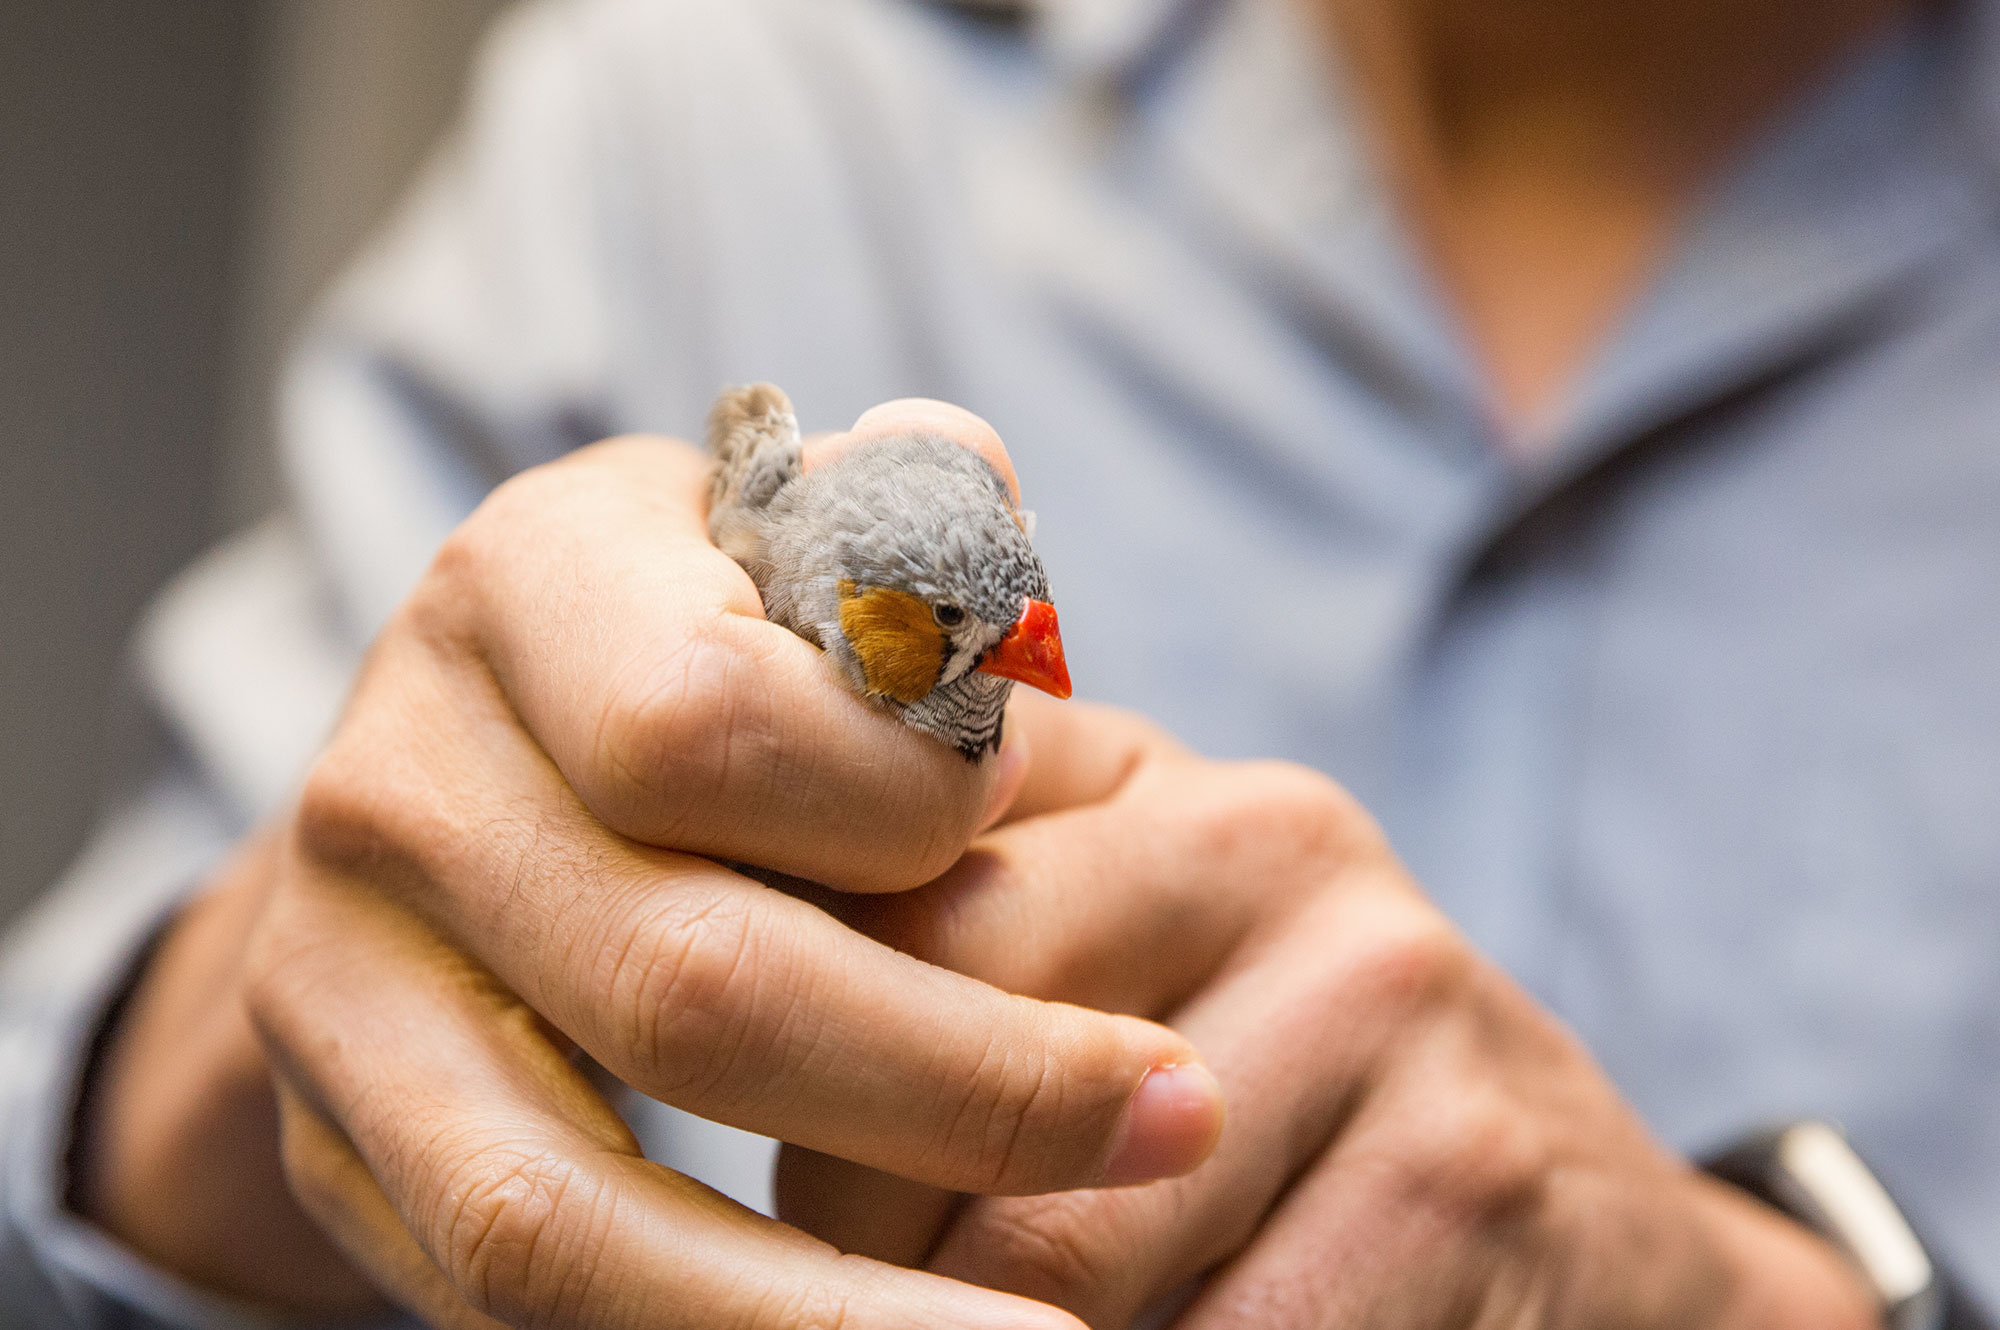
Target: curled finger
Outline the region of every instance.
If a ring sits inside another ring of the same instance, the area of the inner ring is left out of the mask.
[[[508,706],[597,818],[634,840],[751,864],[851,890],[893,890],[918,885],[946,867],[1004,797],[996,760],[973,762],[864,701],[840,682],[816,646],[765,619],[755,587],[744,571],[710,543],[706,528],[709,461],[692,448],[664,439],[629,438],[596,445],[500,486],[448,542],[403,619],[446,665],[492,673]]]
[[[303,1209],[387,1298],[439,1330],[499,1330],[501,1323],[472,1309],[412,1236],[348,1139],[280,1078],[278,1092],[286,1176]]]
[[[323,871],[380,882],[466,954],[485,958],[498,981],[630,1086],[698,1115],[959,1190],[1021,1192],[1184,1170],[1207,1154],[1222,1110],[1210,1083],[1189,1066],[1199,1060],[1184,1040],[1156,1024],[1011,995],[860,936],[820,909],[698,856],[658,849],[606,831],[494,696],[442,690],[357,722],[308,782],[298,819],[301,848]],[[1177,1075],[1208,1097],[1160,1094]]]
[[[292,882],[253,962],[252,1013],[278,1068],[314,1113],[291,1118],[308,1135],[294,1150],[321,1162],[298,1172],[323,1180],[306,1201],[352,1243],[383,1285],[435,1318],[452,1296],[473,1314],[456,1323],[560,1324],[593,1327],[786,1327],[835,1323],[870,1330],[949,1324],[1075,1330],[1074,1322],[1050,1308],[849,1257],[641,1158],[624,1124],[541,1033],[532,1015],[481,972],[377,895],[324,883]],[[360,1160],[404,1231],[443,1281],[431,1279],[405,1245],[379,1240],[385,1218],[351,1170]],[[316,1116],[339,1132],[312,1138]]]

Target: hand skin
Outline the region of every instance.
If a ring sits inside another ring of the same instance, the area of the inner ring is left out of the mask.
[[[706,460],[684,444],[630,438],[596,446],[508,482],[459,530],[372,649],[336,733],[289,816],[246,848],[168,934],[107,1041],[78,1137],[77,1207],[140,1252],[206,1286],[277,1310],[325,1315],[368,1311],[385,1297],[440,1326],[767,1327],[1076,1329],[1060,1311],[836,1251],[641,1158],[631,1133],[575,1064],[578,1048],[628,1085],[693,1112],[961,1192],[1016,1193],[1185,1172],[1214,1146],[1222,1105],[1186,1040],[1150,1022],[1017,997],[897,953],[799,900],[720,866],[750,863],[852,892],[897,892],[937,877],[1018,790],[1026,761],[1019,743],[976,766],[841,689],[812,646],[764,620],[750,579],[706,541]]]
[[[1036,769],[1012,819],[985,835],[941,881],[906,895],[829,901],[850,922],[911,954],[1017,992],[1167,1020],[1201,1050],[1232,1106],[1220,1146],[1193,1174],[1146,1186],[964,1202],[852,1164],[788,1147],[780,1163],[780,1214],[847,1251],[903,1262],[1064,1307],[1098,1330],[1112,1330],[1201,1281],[1176,1330],[1486,1327],[1729,1327],[1816,1330],[1880,1325],[1866,1288],[1829,1246],[1781,1216],[1697,1173],[1656,1145],[1576,1041],[1452,929],[1409,879],[1364,811],[1317,774],[1284,765],[1202,763],[1138,721],[1021,697],[1009,716],[1026,734]],[[1049,766],[1095,773],[1060,791],[1038,773]]]

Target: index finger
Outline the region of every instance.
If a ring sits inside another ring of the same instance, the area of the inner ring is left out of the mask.
[[[667,440],[632,438],[595,446],[501,486],[448,544],[416,609],[431,641],[467,655],[496,678],[511,707],[594,815],[620,833],[645,843],[753,864],[851,890],[892,890],[917,885],[947,868],[985,820],[1010,766],[1004,761],[972,763],[865,702],[841,684],[816,647],[765,618],[751,578],[710,543],[705,526],[709,461],[690,446]]]
[[[305,856],[406,903],[627,1084],[700,1115],[965,1190],[1029,1191],[1192,1168],[1211,1148],[1223,1110],[1187,1043],[1146,1022],[1018,998],[887,949],[804,902],[692,855],[648,847],[605,831],[564,785],[545,754],[512,724],[491,685],[487,699],[463,692],[407,699],[400,710],[364,707],[309,780],[296,821]],[[421,767],[402,759],[392,737],[428,730]]]
[[[318,944],[291,953],[257,1015],[286,1085],[286,1168],[304,1203],[348,1252],[405,1303],[441,1325],[546,1324],[699,1329],[721,1325],[757,1330],[835,1324],[858,1330],[909,1330],[938,1325],[1078,1330],[1075,1320],[1051,1309],[926,1275],[846,1258],[641,1157],[635,1141],[607,1104],[541,1035],[516,1001],[435,938],[405,928],[386,900],[309,883],[285,907],[315,918]]]

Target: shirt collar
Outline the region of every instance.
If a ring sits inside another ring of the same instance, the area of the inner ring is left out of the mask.
[[[1035,22],[1039,33],[1062,65],[1084,75],[1115,78],[1146,65],[1159,50],[1170,42],[1172,33],[1200,6],[1199,0],[1037,0]]]
[[[1895,289],[1971,227],[1993,227],[2000,179],[2000,0],[1961,0],[1928,12],[1807,91],[1722,179],[1668,266],[1547,429],[1556,436],[1523,481],[1542,491],[1630,438],[1810,352],[1855,311]],[[1061,68],[1112,83],[1142,79],[1165,103],[1162,147],[1230,233],[1280,272],[1279,284],[1319,311],[1327,335],[1387,376],[1396,399],[1430,417],[1429,435],[1466,457],[1489,455],[1492,437],[1451,426],[1474,418],[1479,390],[1467,353],[1354,133],[1339,74],[1311,50],[1289,0],[1015,0],[1012,6]],[[989,11],[997,0],[941,0]]]
[[[1956,18],[1920,18],[1857,56],[1797,103],[1740,161],[1684,235],[1673,258],[1592,367],[1556,429],[1550,459],[1560,473],[1588,463],[1623,440],[1838,344],[1971,233],[1993,229],[1995,201],[1991,159],[1965,118],[1967,98],[1991,94],[1990,73],[1966,62],[1965,30]]]
[[[1976,228],[1994,228],[2000,186],[2000,0],[1960,0],[1919,14],[1826,73],[1725,167],[1663,270],[1545,428],[1551,447],[1530,449],[1533,488],[1554,483],[1629,439],[1813,352]],[[1048,30],[1081,58],[1109,70],[1174,61],[1175,152],[1235,233],[1288,273],[1284,285],[1318,307],[1333,337],[1360,349],[1406,406],[1442,408],[1429,430],[1441,445],[1469,456],[1488,454],[1498,439],[1483,422],[1467,433],[1446,421],[1484,422],[1477,370],[1356,131],[1338,70],[1314,52],[1290,0],[1040,0],[1074,28]]]
[[[1207,7],[1209,0],[936,0],[947,7],[983,15],[1003,15],[1027,20],[1036,36],[1062,68],[1082,76],[1115,79],[1141,67],[1172,40],[1172,35],[1196,10]]]

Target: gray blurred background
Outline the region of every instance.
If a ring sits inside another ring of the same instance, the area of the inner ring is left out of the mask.
[[[0,923],[18,911],[76,852],[99,800],[140,747],[114,705],[125,639],[150,593],[207,542],[263,513],[276,497],[268,428],[271,377],[303,309],[396,196],[452,114],[477,34],[508,0],[0,0]]]

